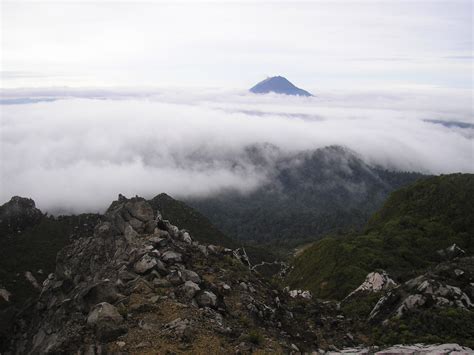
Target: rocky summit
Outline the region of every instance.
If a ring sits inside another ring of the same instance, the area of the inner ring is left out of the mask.
[[[317,303],[271,284],[250,269],[246,261],[244,250],[235,250],[196,242],[189,231],[180,229],[161,217],[144,199],[119,196],[96,226],[92,235],[78,238],[58,253],[55,273],[49,274],[42,285],[38,299],[23,308],[16,318],[8,345],[9,353],[26,354],[49,353],[77,353],[82,354],[117,353],[204,353],[246,353],[256,350],[278,352],[315,351],[333,346],[352,346],[357,335],[347,335],[350,325],[338,311],[335,305]]]
[[[13,196],[11,200],[0,207],[0,237],[12,236],[18,234],[28,226],[39,223],[43,215],[40,210],[36,208],[35,203],[32,199],[19,197],[20,196]]]

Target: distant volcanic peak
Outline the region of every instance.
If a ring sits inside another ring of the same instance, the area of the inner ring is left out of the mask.
[[[312,94],[304,90],[297,87],[288,80],[281,76],[273,76],[275,77],[270,77],[262,81],[250,89],[251,93],[256,93],[263,94],[271,92],[281,94],[301,96],[313,96]]]

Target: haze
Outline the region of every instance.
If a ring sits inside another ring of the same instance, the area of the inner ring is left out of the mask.
[[[333,1],[305,2],[194,2],[34,1],[2,1],[1,6],[1,81],[0,204],[14,195],[32,197],[44,211],[102,211],[119,193],[149,197],[164,191],[176,197],[205,196],[231,188],[245,193],[265,182],[270,172],[258,168],[245,159],[245,149],[252,145],[273,144],[285,155],[335,144],[351,148],[368,163],[392,169],[433,174],[473,171],[472,40],[472,2],[468,0],[434,1]],[[315,94],[312,98],[251,94],[246,90],[269,75],[283,75],[296,85]]]

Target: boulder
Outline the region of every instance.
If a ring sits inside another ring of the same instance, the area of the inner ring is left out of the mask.
[[[372,272],[367,275],[366,278],[362,284],[348,295],[345,299],[347,299],[360,292],[369,292],[367,293],[379,292],[383,290],[388,290],[393,288],[397,286],[397,283],[392,279],[390,277],[385,271],[382,270],[378,272]]]
[[[126,328],[122,326],[123,318],[118,311],[114,306],[106,302],[103,302],[98,304],[92,309],[87,318],[87,324],[94,328],[96,335],[99,340],[106,342],[114,339],[126,332]]]
[[[186,299],[190,300],[195,296],[197,292],[201,290],[200,288],[195,282],[191,281],[186,281],[181,287],[182,292],[184,296]]]
[[[185,269],[181,272],[182,274],[183,279],[186,281],[191,281],[198,284],[201,282],[201,279],[199,275],[195,272],[194,271]]]
[[[196,300],[197,304],[201,307],[215,307],[216,305],[217,300],[217,296],[213,293],[209,291],[203,291],[196,296]]]
[[[152,207],[144,200],[140,200],[142,201],[132,201],[125,203],[125,207],[130,214],[132,216],[136,219],[140,221],[145,223],[149,221],[154,220],[154,213]]]
[[[118,311],[116,307],[106,302],[102,302],[93,307],[93,308],[90,312],[87,318],[87,324],[92,325],[96,325],[105,322],[109,322],[119,324],[123,322],[123,318]]]
[[[144,274],[152,270],[158,264],[156,258],[147,254],[145,254],[141,259],[134,264],[134,271],[139,274]]]
[[[10,302],[10,297],[12,296],[10,292],[6,289],[4,288],[0,288],[0,297],[6,302]]]
[[[176,263],[178,263],[182,261],[182,256],[180,253],[173,251],[169,250],[169,251],[164,252],[162,256],[162,260],[166,262],[171,264]]]

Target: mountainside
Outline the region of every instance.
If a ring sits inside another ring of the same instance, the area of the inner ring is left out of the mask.
[[[474,283],[474,263],[471,244],[473,176],[458,174],[427,179],[394,193],[382,210],[373,217],[366,231],[376,241],[377,232],[390,237],[415,235],[411,248],[420,260],[426,251],[453,241],[460,243],[437,251],[431,260],[431,252],[418,272],[407,272],[403,265],[398,269],[385,265],[388,271],[374,270],[346,293],[343,301],[321,301],[304,289],[284,287],[285,280],[268,281],[251,267],[242,248],[235,249],[197,242],[191,230],[179,228],[162,217],[167,214],[186,223],[195,223],[197,230],[206,225],[215,237],[221,234],[206,223],[198,223],[200,214],[163,193],[150,201],[137,197],[128,199],[121,195],[93,227],[81,230],[57,255],[54,270],[37,283],[37,293],[19,310],[9,306],[0,311],[0,351],[18,353],[134,353],[275,353],[348,352],[385,354],[400,351],[472,352],[472,338]],[[345,248],[322,251],[331,270],[325,286],[335,293],[352,284],[351,266],[364,268],[364,255],[369,249],[360,252],[358,243],[348,247],[344,245],[345,239],[354,240],[357,236],[335,238]],[[306,250],[297,259],[289,278],[290,283],[301,265],[314,267],[304,283],[299,279],[297,285],[307,286],[325,270],[321,259],[313,259],[315,246],[331,238],[326,238]],[[440,225],[447,238],[424,249],[424,244]],[[388,261],[400,254],[393,243],[390,249],[382,249]],[[402,343],[451,343],[440,345],[399,345],[380,351],[380,347]],[[384,241],[371,244],[376,255]],[[0,289],[0,296],[9,305],[8,294]],[[151,205],[163,207],[163,214]]]
[[[56,254],[72,240],[91,233],[100,216],[96,214],[83,214],[75,216],[63,216],[57,217],[47,216],[37,209],[33,200],[16,196],[0,208],[2,219],[0,233],[1,246],[0,251],[0,289],[9,294],[9,301],[7,304],[0,294],[0,310],[13,304],[20,305],[24,302],[38,293],[38,286],[55,267]]]
[[[148,202],[154,210],[158,210],[164,218],[169,220],[174,224],[181,226],[184,229],[192,230],[194,239],[200,242],[210,244],[217,244],[225,247],[234,248],[238,248],[238,243],[226,236],[219,230],[204,216],[184,203],[174,199],[165,193],[161,193],[150,200]]]
[[[297,87],[285,78],[281,76],[273,76],[275,77],[270,77],[260,82],[254,86],[250,90],[251,92],[260,94],[271,93],[271,92],[280,94],[302,96],[314,96],[306,91]]]
[[[248,149],[248,159],[256,168],[268,171],[268,181],[256,190],[247,194],[243,194],[233,191],[224,191],[214,196],[183,200],[189,205],[195,208],[207,217],[228,236],[238,240],[287,245],[293,245],[310,240],[314,240],[327,233],[362,226],[373,212],[382,205],[389,193],[422,177],[421,174],[390,171],[368,165],[353,152],[342,147],[332,146],[312,151],[288,155],[281,154],[276,147],[265,146]],[[269,162],[268,156],[272,157]]]
[[[274,352],[309,351],[336,345],[342,346],[354,344],[354,336],[345,336],[351,324],[342,318],[335,307],[310,301],[298,301],[276,285],[271,285],[249,269],[244,258],[238,251],[199,243],[193,240],[190,233],[175,226],[163,219],[143,198],[127,199],[121,196],[113,202],[100,223],[96,225],[93,234],[79,238],[59,252],[55,272],[49,275],[41,287],[41,292],[37,300],[17,315],[14,326],[4,346],[18,353],[148,353],[152,352],[221,353],[235,352],[248,353],[255,351]]]
[[[346,317],[350,317],[359,329],[371,334],[372,342],[382,344],[405,343],[430,343],[455,342],[472,347],[474,330],[474,249],[474,174],[454,174],[425,179],[393,193],[381,209],[369,220],[364,233],[325,238],[306,249],[292,262],[293,267],[286,279],[290,286],[311,290],[318,297],[342,299],[341,309]]]
[[[173,198],[166,194],[162,193],[148,201],[154,210],[158,210],[162,214],[163,218],[170,220],[174,224],[179,225],[184,229],[192,231],[194,239],[199,242],[209,244],[214,244],[234,249],[243,247],[247,254],[251,263],[256,264],[263,262],[272,262],[278,259],[277,255],[262,247],[251,245],[234,240],[228,237],[218,229],[203,215],[196,210],[190,207],[184,203]]]
[[[454,174],[424,179],[393,193],[379,212],[375,213],[362,234],[354,233],[341,236],[329,237],[317,242],[294,260],[294,267],[288,278],[290,285],[310,290],[320,297],[333,297],[341,299],[360,284],[368,273],[377,269],[384,269],[398,281],[405,281],[442,260],[445,252],[438,252],[454,245],[462,249],[470,256],[474,253],[473,233],[474,229],[474,174]],[[453,246],[453,253],[458,250]]]
[[[2,238],[14,236],[20,233],[25,229],[39,223],[42,219],[43,215],[41,211],[37,209],[33,200],[19,197],[20,196],[13,196],[11,200],[0,207],[0,237]]]
[[[56,266],[56,255],[63,248],[79,238],[92,235],[95,225],[105,217],[99,214],[85,214],[55,217],[44,215],[40,210],[36,208],[33,200],[20,197],[14,197],[0,208],[1,222],[0,239],[2,243],[0,250],[0,310],[13,306],[21,307],[25,302],[38,294],[39,287]],[[241,248],[243,244],[230,239],[210,223],[208,219],[195,210],[165,194],[161,194],[148,201],[154,210],[162,211],[162,216],[174,223],[181,225],[184,229],[193,230],[193,237],[200,242],[218,245],[234,249]],[[252,264],[275,261],[278,257],[261,247],[244,245],[245,250]],[[8,303],[2,295],[8,295]]]

